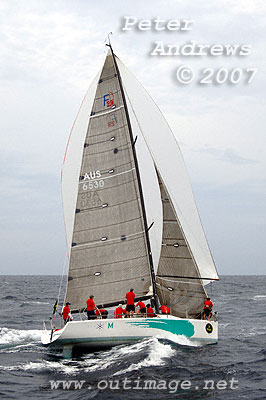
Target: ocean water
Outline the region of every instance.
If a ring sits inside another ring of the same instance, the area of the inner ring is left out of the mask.
[[[134,344],[118,346],[111,349],[87,354],[79,354],[71,359],[64,359],[61,353],[41,346],[40,340],[42,323],[51,314],[60,281],[59,276],[1,276],[0,285],[1,308],[0,315],[0,399],[37,399],[41,398],[58,399],[228,399],[266,399],[266,276],[224,276],[219,283],[215,283],[208,287],[208,292],[219,314],[219,343],[212,345],[197,346],[184,337],[173,337],[169,340],[157,338],[145,339]]]

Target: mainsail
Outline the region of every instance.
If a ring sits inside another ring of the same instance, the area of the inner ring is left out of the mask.
[[[134,153],[135,144],[131,137],[122,94],[113,57],[109,51],[95,89],[95,96],[91,109],[87,110],[89,114],[86,136],[84,141],[77,193],[71,245],[68,281],[66,299],[71,302],[73,311],[83,309],[90,294],[94,295],[97,304],[105,306],[122,302],[125,298],[126,291],[133,287],[137,297],[145,298],[150,291],[151,279],[150,259],[151,255],[147,242],[147,230],[141,195],[141,190]],[[146,162],[154,169],[152,158]],[[67,198],[66,184],[62,196]],[[68,179],[63,170],[63,183]]]

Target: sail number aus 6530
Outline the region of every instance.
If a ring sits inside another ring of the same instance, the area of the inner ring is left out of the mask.
[[[100,188],[103,188],[104,186],[104,180],[100,179],[102,180],[89,181],[84,183],[82,187],[84,191],[89,190]]]
[[[104,186],[104,180],[98,178],[101,178],[101,173],[98,169],[97,171],[91,171],[87,173],[87,171],[84,175],[84,176],[83,180],[87,182],[84,182],[82,187],[84,191],[89,190],[101,188],[105,187]]]

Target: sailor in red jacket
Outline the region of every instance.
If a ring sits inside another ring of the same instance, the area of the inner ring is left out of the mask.
[[[133,315],[135,311],[135,307],[134,303],[135,295],[133,291],[135,289],[130,289],[130,290],[126,295],[127,302],[126,311],[127,316],[132,315]]]
[[[169,307],[168,307],[164,305],[160,305],[162,306],[158,309],[161,310],[162,314],[170,314],[170,310]]]
[[[139,307],[139,311],[138,309],[137,314],[146,314],[146,307],[145,303],[144,303],[141,301],[139,301],[136,305],[136,307]]]
[[[62,315],[64,323],[65,324],[71,320],[73,320],[69,306],[70,305],[72,304],[70,302],[66,302],[66,304],[63,309]]]
[[[123,309],[122,306],[123,308],[122,304],[119,304],[117,308],[115,310],[114,314],[114,318],[122,318],[122,315],[126,313],[126,310]]]
[[[93,299],[94,299],[94,297],[92,294],[87,301],[87,312],[88,320],[93,319],[97,318],[96,317],[95,313],[96,307],[95,303]]]
[[[146,310],[147,316],[148,318],[155,317],[155,313],[154,313],[153,309],[150,304],[147,304]]]
[[[204,309],[203,318],[205,321],[206,317],[208,317],[208,321],[210,321],[212,314],[212,310],[213,304],[211,300],[209,299],[211,298],[207,298],[207,299],[204,303]]]

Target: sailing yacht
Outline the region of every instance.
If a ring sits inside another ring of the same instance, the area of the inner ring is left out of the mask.
[[[68,279],[65,300],[71,303],[72,314],[76,318],[60,329],[43,327],[42,343],[72,350],[74,346],[103,347],[135,341],[146,337],[170,335],[181,335],[198,342],[213,343],[218,341],[218,321],[201,319],[204,302],[207,297],[205,287],[210,281],[219,279],[201,224],[188,176],[178,144],[161,112],[142,86],[114,53],[110,42],[109,49],[102,69],[93,81],[83,101],[69,137],[62,170],[62,192],[69,261]],[[130,318],[112,319],[112,310],[120,303],[125,304],[125,294],[133,287],[137,300],[152,302],[157,316],[152,318],[134,316]],[[107,319],[86,320],[86,300],[93,294],[98,309],[107,308],[111,317]],[[159,304],[170,307],[170,315],[159,314]]]

